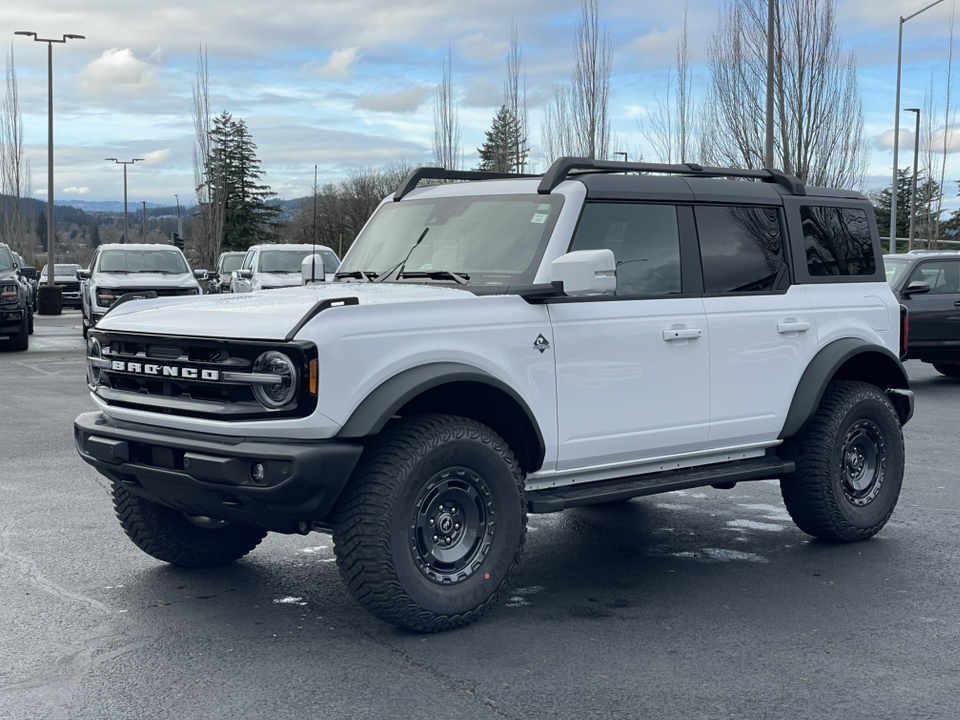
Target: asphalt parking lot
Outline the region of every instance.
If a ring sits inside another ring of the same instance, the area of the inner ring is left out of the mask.
[[[956,718],[960,713],[960,446],[960,380],[944,378],[922,363],[907,363],[917,400],[915,417],[906,428],[907,468],[900,502],[888,526],[873,540],[844,546],[813,540],[796,529],[784,511],[776,481],[744,483],[729,491],[693,490],[553,515],[531,515],[526,553],[510,593],[479,624],[436,636],[398,630],[367,615],[339,583],[329,535],[271,536],[247,558],[227,568],[202,571],[178,570],[147,557],[126,539],[113,514],[107,482],[77,457],[72,438],[72,419],[93,407],[86,394],[79,313],[67,310],[61,317],[37,317],[29,351],[0,353],[0,652],[0,718],[749,718]]]

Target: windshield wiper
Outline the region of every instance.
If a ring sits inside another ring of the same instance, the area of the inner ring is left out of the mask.
[[[335,273],[335,278],[338,279],[347,277],[352,278],[362,279],[368,282],[372,282],[379,276],[378,272],[358,270],[356,271],[347,271]]]
[[[403,277],[410,278],[423,277],[431,279],[451,279],[462,285],[469,284],[470,275],[463,273],[457,273],[446,270],[424,271],[403,271],[398,274],[398,278]]]
[[[388,270],[378,282],[382,282],[389,278],[396,270],[397,273],[398,280],[402,274],[407,261],[415,249],[417,248],[424,238],[429,230],[429,227],[425,227],[423,231],[408,252],[402,261]]]

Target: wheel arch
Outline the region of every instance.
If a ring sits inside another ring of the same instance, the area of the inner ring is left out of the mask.
[[[392,417],[425,413],[441,413],[471,418],[492,428],[508,443],[524,472],[533,472],[541,467],[545,454],[545,443],[534,413],[520,395],[507,384],[482,370],[466,364],[445,362],[429,364],[406,370],[383,382],[360,403],[337,434],[341,438],[360,438],[378,434]]]
[[[780,437],[787,438],[800,432],[816,412],[828,384],[835,379],[864,381],[875,385],[888,394],[900,418],[901,424],[905,424],[912,414],[912,403],[908,393],[890,391],[909,391],[909,379],[898,357],[885,347],[857,338],[843,338],[832,342],[821,349],[806,368],[795,391]]]

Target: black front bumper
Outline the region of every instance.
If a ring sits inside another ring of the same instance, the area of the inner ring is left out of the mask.
[[[110,421],[100,411],[79,415],[74,424],[76,446],[81,457],[105,476],[145,499],[194,515],[201,515],[259,527],[276,532],[302,532],[316,523],[323,524],[364,449],[361,444],[336,441],[276,441],[272,439],[229,438],[222,436],[184,432]],[[254,466],[259,464],[263,470],[262,479],[253,477]]]
[[[21,331],[23,321],[26,311],[18,306],[9,307],[0,309],[0,335],[5,335],[17,333]]]

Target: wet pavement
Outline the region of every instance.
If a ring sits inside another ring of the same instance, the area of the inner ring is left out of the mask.
[[[107,481],[77,457],[72,440],[72,418],[93,408],[85,389],[79,315],[68,310],[62,317],[38,317],[30,351],[0,354],[0,655],[0,718],[672,718],[712,720],[718,718],[956,718],[960,691],[960,446],[960,381],[941,377],[928,364],[907,363],[917,397],[916,418],[906,427],[907,469],[901,500],[888,526],[871,541],[844,546],[816,541],[797,530],[784,511],[777,482],[742,483],[731,490],[692,490],[551,515],[530,515],[527,549],[510,591],[483,620],[462,630],[431,636],[402,631],[377,621],[359,608],[339,582],[329,535],[270,536],[247,558],[229,567],[203,571],[178,570],[144,555],[125,537],[113,513]]]

